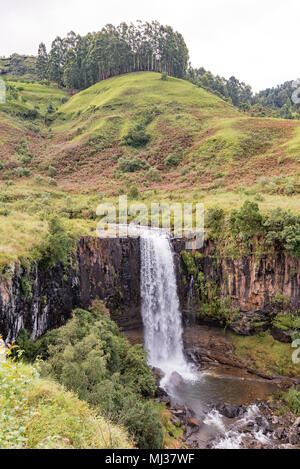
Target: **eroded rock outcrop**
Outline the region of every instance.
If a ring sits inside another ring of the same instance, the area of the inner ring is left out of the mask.
[[[109,308],[113,319],[116,319],[119,325],[127,328],[134,327],[141,323],[140,312],[140,293],[139,278],[140,264],[139,243],[138,239],[104,239],[85,237],[80,240],[70,266],[57,265],[49,269],[41,263],[34,264],[29,270],[18,264],[12,265],[10,269],[0,276],[0,333],[8,343],[13,341],[21,329],[25,328],[30,331],[33,339],[37,338],[48,330],[64,324],[75,307],[87,308],[94,299],[100,299],[105,301]]]
[[[232,312],[233,321],[231,325],[237,332],[246,334],[250,333],[258,327],[269,326],[272,318],[279,312],[296,313],[300,308],[300,258],[294,258],[282,251],[275,251],[271,254],[258,257],[255,253],[239,258],[233,258],[219,255],[215,244],[211,241],[206,242],[202,249],[194,253],[190,251],[188,261],[182,258],[181,254],[184,250],[185,244],[183,240],[174,240],[174,247],[176,254],[176,258],[179,295],[182,309],[185,313],[185,318],[191,322],[202,309],[203,303],[212,304],[217,296],[221,303],[227,300],[227,306]],[[191,285],[194,290],[193,295],[194,299],[191,305]],[[220,304],[216,303],[216,310]]]

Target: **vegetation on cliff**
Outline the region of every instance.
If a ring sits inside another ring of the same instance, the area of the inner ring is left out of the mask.
[[[251,251],[255,248],[259,252],[266,252],[270,249],[278,248],[283,250],[295,257],[300,257],[300,216],[289,211],[285,211],[280,208],[274,209],[265,214],[261,213],[258,204],[247,199],[239,210],[233,210],[228,216],[222,208],[209,209],[207,213],[207,225],[210,237],[218,240],[220,247],[226,245],[227,252],[230,245],[232,250],[238,249],[238,255],[245,249]],[[254,247],[255,242],[254,238],[259,239]]]

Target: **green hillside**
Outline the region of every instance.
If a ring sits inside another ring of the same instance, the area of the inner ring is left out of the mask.
[[[24,80],[33,80],[37,78],[36,71],[36,57],[17,54],[13,54],[7,58],[0,58],[0,75],[2,74],[11,79],[17,79],[21,77]]]
[[[270,176],[278,177],[291,175],[295,176],[299,148],[297,135],[300,123],[277,119],[253,118],[241,113],[226,102],[186,81],[173,78],[163,81],[160,74],[148,72],[127,75],[103,81],[77,94],[58,110],[52,126],[55,138],[69,142],[61,151],[59,146],[54,147],[55,155],[50,147],[44,157],[57,164],[61,175],[73,186],[79,177],[82,183],[87,176],[91,185],[91,170],[93,171],[92,182],[96,186],[104,184],[113,177],[115,171],[121,169],[116,177],[119,184],[123,177],[122,166],[129,172],[132,165],[118,162],[121,158],[127,160],[139,158],[143,161],[137,165],[137,183],[151,186],[151,179],[162,180],[161,186],[168,184],[169,189],[197,186],[210,190],[220,187],[255,184],[268,167]],[[279,185],[285,185],[280,179]],[[100,164],[102,171],[97,171]]]
[[[7,103],[0,106],[0,179],[1,219],[0,262],[5,265],[15,259],[42,256],[38,248],[47,234],[49,214],[59,214],[74,240],[82,234],[94,233],[96,207],[101,200],[114,201],[119,194],[129,193],[133,189],[134,197],[149,204],[153,201],[202,201],[207,209],[218,206],[227,211],[239,208],[248,198],[258,204],[264,214],[277,207],[299,213],[300,201],[299,173],[300,151],[300,121],[251,117],[214,95],[184,80],[173,78],[162,80],[162,75],[154,72],[140,72],[108,79],[72,96],[59,88],[35,83],[8,82],[9,87]]]

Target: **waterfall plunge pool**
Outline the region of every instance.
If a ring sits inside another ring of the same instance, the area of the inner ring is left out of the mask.
[[[193,379],[186,379],[182,376],[174,382],[170,381],[165,387],[171,399],[173,405],[183,406],[190,409],[194,412],[197,419],[201,424],[197,437],[198,448],[206,448],[209,443],[211,448],[230,449],[235,449],[247,447],[249,438],[255,446],[259,444],[268,447],[272,447],[272,439],[264,434],[262,428],[256,428],[255,418],[263,419],[259,403],[267,400],[278,393],[277,385],[268,380],[250,375],[245,370],[223,365],[208,365],[203,369],[196,371],[196,364],[193,373]],[[197,346],[197,339],[205,343],[205,338],[211,340],[212,336],[217,338],[224,333],[219,329],[212,327],[196,325],[183,329],[184,344],[188,343],[190,347]],[[214,407],[224,403],[236,406],[247,406],[247,412],[239,418],[229,419],[220,414]],[[142,329],[126,331],[125,335],[131,344],[144,344],[144,333]],[[248,428],[254,429],[250,435]]]
[[[177,289],[174,255],[169,233],[162,232],[158,230],[144,229],[140,226],[141,274],[141,313],[144,327],[141,332],[139,342],[143,344],[147,353],[149,365],[160,370],[162,377],[160,381],[160,386],[165,389],[172,401],[172,405],[180,405],[189,409],[201,425],[196,424],[198,428],[196,442],[190,442],[197,447],[211,443],[211,447],[226,448],[240,448],[250,443],[243,442],[249,438],[242,428],[251,425],[254,429],[252,436],[252,441],[269,444],[269,440],[263,432],[263,427],[255,428],[257,416],[262,419],[259,407],[251,403],[265,399],[275,391],[274,386],[264,380],[242,375],[242,371],[230,370],[229,366],[215,368],[212,363],[203,370],[198,370],[194,360],[189,360],[187,350],[192,345],[196,338],[200,337],[200,348],[206,347],[202,329],[195,332],[196,325],[193,329],[190,338],[184,333]],[[239,409],[242,413],[239,417],[229,421],[215,408],[218,403],[223,404],[233,404],[244,407]],[[126,334],[129,340],[131,335]],[[212,342],[214,346],[214,336]]]

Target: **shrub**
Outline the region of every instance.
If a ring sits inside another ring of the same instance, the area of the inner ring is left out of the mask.
[[[178,154],[171,154],[165,159],[164,164],[168,167],[177,167],[180,163],[183,157]]]
[[[136,185],[135,185],[131,187],[129,191],[128,195],[130,199],[137,199],[139,195],[139,193],[138,189]]]
[[[292,214],[291,212],[282,210],[280,207],[271,211],[265,218],[264,223],[264,227],[266,231],[266,243],[270,245],[274,245],[278,244],[291,254],[296,256],[300,255],[300,216]]]
[[[253,202],[246,200],[240,210],[233,210],[230,217],[230,223],[235,234],[239,234],[240,236],[245,238],[249,238],[262,232],[262,226],[263,218],[259,210],[258,203]]]
[[[152,167],[150,168],[149,168],[146,174],[147,178],[152,181],[155,182],[160,182],[161,180],[161,176],[159,170],[156,168]]]
[[[27,169],[22,167],[18,167],[13,171],[16,177],[19,178],[26,177],[30,176],[30,171]]]
[[[53,186],[57,186],[57,181],[54,179],[50,177],[47,179],[48,184]]]
[[[213,234],[221,233],[219,232],[223,229],[223,225],[225,218],[225,214],[223,209],[222,208],[214,207],[216,208],[211,208],[207,210],[206,218],[205,222],[208,227]]]
[[[155,386],[155,381],[150,369],[147,364],[145,354],[141,346],[131,346],[121,334],[116,324],[107,317],[102,315],[95,310],[91,312],[78,309],[74,311],[73,319],[52,334],[52,344],[48,348],[49,359],[41,366],[43,374],[52,376],[68,389],[77,392],[79,397],[97,408],[115,422],[124,425],[134,438],[140,448],[162,448],[162,430],[158,415],[152,403],[143,399],[154,396]]]
[[[118,162],[118,166],[121,171],[124,172],[134,172],[138,171],[142,169],[146,169],[148,167],[148,163],[143,159],[136,157],[138,158],[133,159],[125,158],[120,158]]]
[[[123,143],[129,146],[136,148],[142,147],[146,145],[150,140],[151,139],[151,135],[147,133],[146,132],[144,128],[139,128],[141,127],[137,126],[135,128],[130,130],[127,135],[123,137]]]
[[[7,208],[3,207],[1,207],[0,210],[0,216],[5,216],[5,217],[9,216],[10,212]]]
[[[272,322],[273,325],[285,331],[292,329],[296,331],[300,330],[300,316],[296,316],[291,314],[287,314],[279,313]],[[280,301],[280,304],[284,304],[286,300],[289,301],[289,299],[288,298],[284,298],[282,294],[281,293],[281,297],[283,297],[283,301]],[[273,301],[274,303],[274,298]]]
[[[50,101],[48,106],[47,113],[49,114],[53,114],[55,111],[54,107],[52,102]]]
[[[0,436],[0,449],[128,449],[133,448],[125,431],[106,420],[84,402],[80,401],[76,395],[70,392],[65,392],[61,385],[49,380],[40,379],[35,367],[8,360],[0,365],[0,425],[1,429]]]
[[[49,232],[46,239],[44,247],[45,260],[48,265],[52,266],[58,263],[67,264],[70,258],[73,246],[73,241],[66,232],[65,229],[60,220],[57,216],[55,216],[49,220]]]
[[[56,176],[57,175],[57,171],[55,167],[51,166],[49,166],[48,171],[49,176],[52,177]]]
[[[291,410],[298,415],[300,415],[300,392],[293,388],[290,388],[288,392],[283,395],[283,399],[287,404],[290,409]]]

